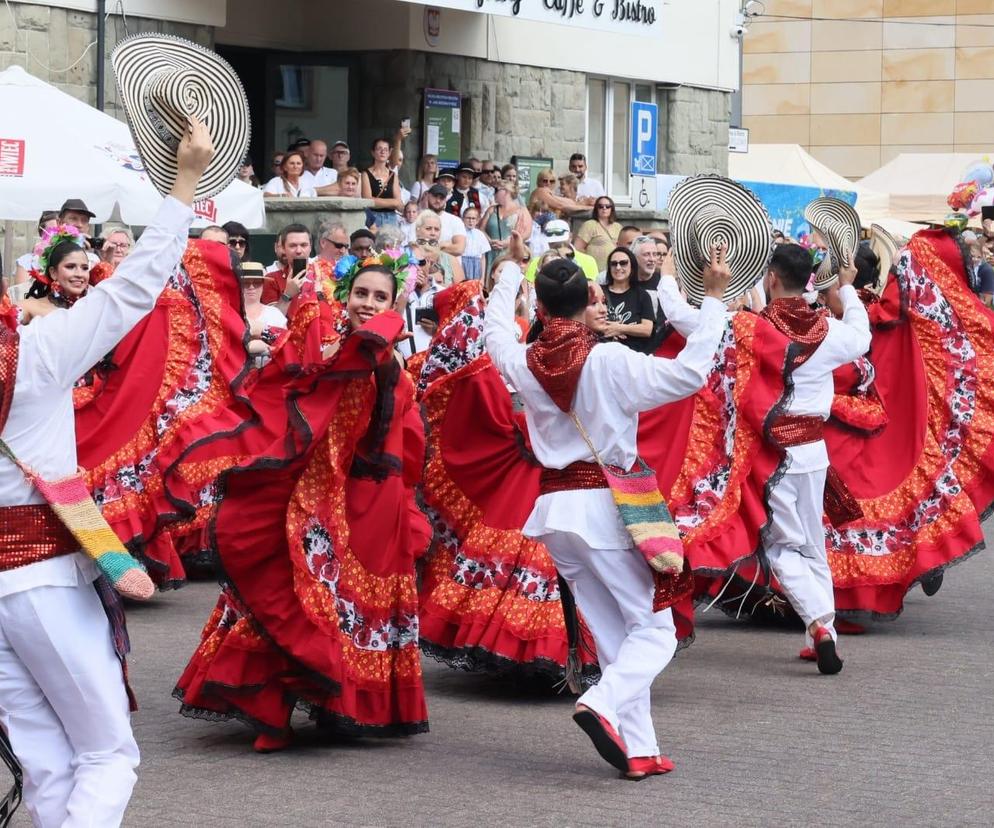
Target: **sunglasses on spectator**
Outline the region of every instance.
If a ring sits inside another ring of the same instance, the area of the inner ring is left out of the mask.
[[[618,268],[631,265],[628,259],[623,260],[614,260],[609,262],[610,267],[614,268]]]
[[[421,238],[416,239],[416,244],[420,246],[435,247],[439,246],[438,240]]]
[[[597,205],[597,209],[611,209],[612,205],[609,203],[598,203]]]
[[[338,242],[326,237],[323,239],[331,244],[337,249],[344,250],[348,248],[348,243]]]
[[[248,241],[244,238],[238,237],[230,237],[227,244],[231,247],[245,247]]]

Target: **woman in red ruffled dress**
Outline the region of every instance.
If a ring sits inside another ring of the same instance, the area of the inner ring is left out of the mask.
[[[893,619],[903,610],[905,594],[919,583],[929,596],[939,589],[945,570],[983,547],[982,521],[994,502],[994,314],[982,303],[970,286],[963,250],[947,230],[917,232],[900,255],[879,298],[871,291],[859,291],[867,308],[873,334],[870,357],[836,372],[836,397],[824,432],[831,464],[859,504],[863,516],[837,529],[826,522],[826,545],[842,632],[863,632],[857,618]],[[776,582],[767,590],[765,574],[744,566],[721,599],[726,609],[768,616],[771,609],[784,609]],[[859,281],[873,282],[873,263],[861,252],[857,257]]]
[[[337,295],[346,304],[341,339],[325,350],[326,362],[290,365],[291,344],[260,372],[244,404],[252,409],[252,423],[227,437],[205,441],[188,454],[187,463],[238,455],[243,459],[221,477],[222,495],[211,529],[222,574],[222,593],[176,689],[184,714],[211,719],[239,719],[256,730],[255,749],[263,753],[284,748],[291,743],[290,717],[295,707],[305,707],[322,726],[351,735],[404,735],[428,730],[418,646],[418,605],[414,563],[430,543],[430,528],[413,500],[424,464],[424,430],[414,402],[413,385],[394,356],[393,345],[404,327],[401,318],[390,311],[406,277],[406,262],[386,256],[362,267],[351,257],[339,263]],[[320,317],[312,314],[311,337],[322,338]]]
[[[188,510],[178,508],[164,485],[164,476],[191,442],[213,431],[214,419],[234,404],[232,387],[248,370],[248,357],[243,343],[246,327],[241,312],[240,288],[227,247],[212,241],[190,241],[179,268],[160,295],[152,312],[80,381],[74,392],[77,449],[80,465],[87,470],[87,484],[107,520],[123,543],[146,565],[150,575],[162,589],[183,584],[186,574],[175,543],[177,537],[200,528],[212,502],[217,466],[196,467],[180,464],[190,484],[201,489],[200,501]]]

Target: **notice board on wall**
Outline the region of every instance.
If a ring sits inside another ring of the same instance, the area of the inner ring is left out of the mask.
[[[424,93],[423,134],[422,139],[423,153],[437,156],[439,169],[458,167],[461,155],[461,134],[462,94],[456,91],[425,88]]]
[[[512,162],[518,170],[518,193],[526,202],[531,192],[534,188],[540,171],[553,168],[553,159],[549,158],[536,157],[514,156]]]

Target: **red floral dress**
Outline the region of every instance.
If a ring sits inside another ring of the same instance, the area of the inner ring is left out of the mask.
[[[296,704],[303,707],[322,723],[346,732],[386,735],[422,732],[428,728],[418,649],[418,620],[414,560],[426,550],[431,532],[412,498],[424,464],[424,431],[413,403],[413,386],[392,357],[392,342],[403,325],[398,315],[382,314],[348,337],[331,363],[303,367],[294,375],[278,362],[265,366],[248,399],[257,423],[224,442],[203,445],[204,451],[218,456],[237,452],[245,458],[220,478],[224,493],[211,526],[224,579],[221,596],[202,633],[201,642],[178,683],[175,695],[183,701],[182,713],[198,717],[240,719],[265,732],[282,732]]]

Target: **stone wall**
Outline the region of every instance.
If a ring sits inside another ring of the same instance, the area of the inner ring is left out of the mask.
[[[586,75],[579,72],[495,63],[468,57],[406,51],[364,53],[360,59],[362,94],[359,107],[360,160],[367,158],[366,146],[389,125],[397,124],[404,116],[412,117],[412,133],[405,148],[411,163],[405,164],[404,177],[410,183],[416,173],[416,161],[420,157],[422,89],[426,88],[455,89],[467,96],[463,114],[463,157],[493,158],[505,162],[515,155],[552,157],[564,169],[569,155],[584,148],[585,136]]]
[[[728,92],[684,86],[667,91],[665,100],[664,149],[661,171],[668,174],[689,175],[710,172],[728,174],[728,132],[732,95]]]
[[[416,160],[421,154],[421,105],[423,88],[456,89],[465,94],[462,155],[506,161],[515,155],[553,157],[558,169],[565,170],[569,155],[584,148],[586,129],[586,74],[579,72],[489,62],[474,58],[409,51],[365,53],[360,59],[361,95],[359,106],[359,153],[353,157],[365,162],[369,143],[384,131],[385,126],[397,124],[403,116],[412,117],[412,133],[404,148],[411,163],[406,164],[402,175],[409,184],[416,173]],[[670,173],[727,172],[727,148],[731,98],[730,93],[693,87],[680,87],[664,93],[661,104],[664,138],[663,171]]]
[[[6,8],[0,8],[0,70],[19,64],[32,75],[93,106],[97,99],[97,14],[24,3],[12,2],[13,21]],[[105,111],[124,121],[124,115],[119,103],[109,59],[111,53],[119,41],[130,34],[141,32],[156,32],[178,35],[212,48],[214,37],[213,29],[209,27],[127,16],[127,28],[120,14],[111,14],[107,19],[105,30]],[[35,227],[33,223],[15,222],[13,237],[14,258],[34,245]],[[12,272],[15,263],[4,261],[5,276]],[[43,118],[45,113],[20,113],[19,116]],[[66,192],[67,199],[75,194]]]

